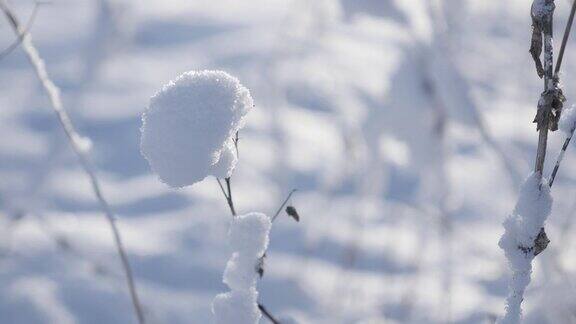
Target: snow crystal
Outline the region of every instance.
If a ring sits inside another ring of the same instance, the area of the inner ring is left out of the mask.
[[[573,128],[576,126],[576,109],[573,105],[572,107],[563,110],[562,113],[559,123],[559,127],[566,135],[567,136],[571,136]]]
[[[237,216],[232,220],[229,232],[229,241],[234,251],[226,266],[223,282],[230,288],[230,292],[217,295],[213,302],[212,308],[217,324],[229,324],[234,323],[245,324],[253,324],[258,322],[261,316],[257,303],[258,293],[256,289],[257,277],[256,265],[264,254],[268,245],[268,237],[271,226],[271,221],[266,215],[259,213],[250,213],[245,215]]]
[[[151,98],[148,108],[142,118],[141,150],[152,168],[162,181],[173,187],[182,187],[194,184],[210,175],[222,178],[230,176],[237,162],[233,141],[235,134],[243,125],[245,116],[254,105],[248,89],[241,85],[237,79],[222,71],[191,71],[183,74],[163,87],[160,91]]]
[[[505,231],[498,244],[503,250],[513,273],[509,295],[507,299],[506,315],[498,322],[502,324],[519,323],[521,316],[521,305],[525,289],[530,282],[530,278],[534,256],[534,242],[543,227],[547,217],[551,214],[552,199],[547,181],[538,174],[533,172],[525,181],[520,190],[519,197],[513,212],[504,222]]]

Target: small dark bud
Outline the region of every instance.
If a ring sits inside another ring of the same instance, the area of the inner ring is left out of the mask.
[[[256,271],[258,274],[260,278],[262,278],[264,274],[264,263],[266,255],[265,253],[261,258],[258,259],[258,262],[256,266]]]
[[[287,206],[285,210],[287,214],[297,221],[298,223],[300,218],[298,213],[295,208],[296,207],[291,206]]]
[[[545,250],[550,242],[543,228],[542,227],[534,242],[534,254],[535,256],[539,254],[544,250]]]

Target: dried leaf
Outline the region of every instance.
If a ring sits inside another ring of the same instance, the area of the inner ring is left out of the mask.
[[[260,258],[259,257],[258,262],[256,266],[256,271],[259,275],[260,278],[262,278],[264,274],[264,269],[266,254],[265,254]]]
[[[534,256],[538,255],[539,254],[544,250],[545,250],[550,242],[543,228],[542,227],[537,237],[534,242]]]
[[[298,213],[294,206],[287,206],[285,212],[286,210],[286,213],[298,222],[300,218]]]
[[[541,78],[544,76],[544,71],[540,57],[542,50],[542,30],[537,20],[532,16],[532,34],[530,52],[535,63],[536,68],[538,76]]]
[[[536,116],[533,122],[537,124],[537,131],[543,128],[547,128],[552,131],[556,131],[558,128],[558,123],[562,112],[563,104],[566,100],[561,89],[557,85],[551,90],[547,90],[543,92],[540,99],[538,103],[538,108]]]

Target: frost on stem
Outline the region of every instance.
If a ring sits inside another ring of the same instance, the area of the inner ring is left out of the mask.
[[[167,84],[151,98],[149,105],[142,118],[143,122],[141,130],[141,151],[161,180],[172,187],[182,187],[194,184],[211,175],[222,179],[230,176],[237,162],[237,154],[234,148],[234,135],[244,124],[244,118],[253,106],[253,101],[248,90],[234,77],[222,71],[189,71]]]
[[[229,234],[229,243],[234,251],[226,266],[223,278],[223,282],[230,288],[229,292],[217,295],[213,302],[212,309],[217,324],[257,324],[261,316],[257,301],[258,293],[256,289],[258,274],[255,270],[260,259],[264,254],[268,246],[271,223],[270,218],[260,213],[250,213],[232,218]]]
[[[499,242],[499,246],[503,249],[512,271],[512,278],[509,295],[507,299],[506,314],[498,323],[503,324],[515,324],[520,322],[521,314],[521,308],[524,292],[529,283],[532,269],[532,261],[546,246],[549,242],[543,230],[546,219],[550,215],[553,200],[550,194],[548,182],[537,173],[532,173],[521,186],[518,200],[512,214],[508,216],[503,225],[505,230]]]
[[[576,109],[573,105],[571,108],[565,110],[560,119],[559,124],[559,128],[564,132],[566,137],[564,143],[558,156],[553,170],[551,174],[549,182],[551,187],[553,184],[561,163],[562,163],[565,153],[568,147],[573,136],[574,132],[576,128]]]
[[[565,133],[566,136],[572,136],[573,131],[576,126],[576,107],[573,106],[569,108],[564,110],[561,119],[560,117],[559,128],[560,130]]]

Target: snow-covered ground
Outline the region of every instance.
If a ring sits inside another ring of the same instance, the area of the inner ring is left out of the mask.
[[[489,1],[485,0],[146,0],[57,0],[41,5],[30,32],[79,132],[92,140],[91,155],[125,241],[149,323],[209,323],[214,320],[211,309],[215,296],[229,290],[221,278],[233,249],[227,242],[230,212],[216,180],[210,177],[185,189],[171,189],[154,176],[140,150],[141,116],[155,92],[185,71],[207,69],[228,71],[249,89],[255,104],[239,134],[239,159],[231,181],[237,213],[260,212],[272,216],[291,189],[299,189],[288,202],[299,210],[300,223],[282,213],[271,229],[264,276],[258,284],[258,300],[283,323],[490,323],[503,313],[511,273],[498,241],[504,230],[501,224],[514,207],[519,187],[533,166],[538,138],[533,120],[542,86],[528,52],[531,32],[528,0]],[[0,60],[0,323],[132,323],[136,321],[108,224],[21,48]],[[571,281],[576,269],[573,221],[576,213],[576,150],[569,148],[551,193],[555,202],[546,224],[550,247],[536,258],[523,305],[526,323],[575,323],[576,296]],[[568,107],[576,96],[576,42],[570,41],[564,58],[562,79]],[[565,136],[560,132],[552,133],[545,170],[550,173]],[[558,40],[568,16],[570,1],[556,1],[555,32]],[[31,0],[9,2],[24,23],[35,3]],[[10,45],[15,38],[7,21],[0,20],[0,49]]]

